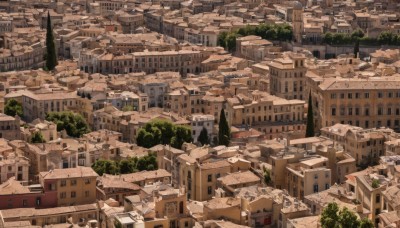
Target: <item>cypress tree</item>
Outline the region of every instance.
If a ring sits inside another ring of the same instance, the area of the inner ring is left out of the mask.
[[[49,12],[48,13],[47,20],[47,24],[46,43],[46,64],[47,70],[54,70],[55,66],[58,64],[57,61],[56,50],[55,48],[54,37],[51,24],[51,20]]]
[[[202,130],[199,135],[197,141],[201,143],[203,145],[209,144],[210,142],[208,135],[208,132],[206,128],[204,126]]]
[[[355,42],[354,49],[354,58],[357,58],[358,57],[359,49],[359,44],[360,42],[358,38]]]
[[[230,128],[226,119],[224,109],[222,109],[220,115],[219,125],[218,140],[219,145],[223,145],[228,146],[230,142],[230,137],[231,131],[230,133]]]
[[[308,104],[307,121],[306,132],[306,136],[304,137],[311,137],[315,136],[314,129],[314,119],[313,114],[312,101],[311,92],[310,90]]]

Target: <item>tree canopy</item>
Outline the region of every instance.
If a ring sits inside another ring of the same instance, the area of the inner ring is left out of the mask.
[[[351,211],[346,207],[339,210],[339,206],[336,202],[332,202],[327,205],[324,209],[321,214],[320,221],[322,227],[325,228],[337,228],[335,227],[342,228],[373,228],[374,226],[372,222],[367,218],[360,220],[356,215],[356,214]]]
[[[57,65],[58,64],[57,59],[56,49],[54,41],[54,36],[51,21],[50,14],[48,11],[47,22],[46,42],[46,66],[47,70],[54,70],[54,69]]]
[[[155,120],[148,123],[138,131],[138,134],[136,139],[137,145],[142,147],[149,148],[159,144],[164,144],[162,145],[168,144],[177,149],[181,149],[183,142],[192,142],[191,129],[188,127],[174,124],[168,121],[162,120]]]
[[[97,160],[92,166],[93,170],[99,175],[108,174],[114,174],[112,175],[121,174],[134,173],[139,171],[150,170],[154,170],[158,169],[157,161],[156,158],[156,154],[150,153],[147,155],[139,158],[137,157],[130,158],[119,161],[109,160]]]
[[[200,134],[197,139],[198,142],[202,144],[200,145],[206,145],[210,144],[210,140],[209,138],[207,129],[204,126],[202,130],[200,133]]]
[[[41,132],[39,131],[35,131],[37,132],[33,132],[31,138],[31,143],[45,143],[46,141],[43,136]]]
[[[72,137],[76,137],[78,138],[82,136],[82,135],[90,132],[89,126],[88,125],[85,119],[79,114],[68,111],[63,111],[65,112],[51,112],[46,115],[46,120],[56,123],[57,127],[57,131],[59,131],[66,130],[67,134]]]
[[[17,115],[21,117],[23,116],[23,109],[22,104],[17,101],[14,99],[9,99],[6,104],[4,108],[4,112],[6,115],[13,116],[13,117]]]
[[[292,27],[288,24],[279,25],[275,24],[267,24],[263,23],[256,26],[252,26],[248,25],[245,27],[234,31],[228,32],[224,31],[219,34],[217,42],[219,46],[225,47],[228,51],[235,51],[236,47],[236,38],[243,36],[254,35],[262,37],[264,39],[275,41],[291,41],[293,36]]]
[[[323,35],[322,43],[330,45],[351,45],[356,44],[356,50],[358,49],[358,45],[384,45],[395,46],[400,45],[400,35],[395,34],[389,31],[384,31],[376,38],[369,37],[364,34],[361,30],[357,30],[350,34],[336,33],[332,33],[328,32]]]
[[[228,146],[230,142],[231,137],[231,133],[230,128],[226,119],[225,112],[223,108],[220,113],[219,125],[218,138],[218,144]]]

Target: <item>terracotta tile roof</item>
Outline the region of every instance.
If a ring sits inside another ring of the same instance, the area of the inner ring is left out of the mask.
[[[229,174],[223,177],[218,178],[218,180],[222,182],[222,184],[226,185],[227,186],[242,184],[258,182],[260,182],[260,178],[256,175],[250,171],[246,171],[244,172],[240,172]]]
[[[89,177],[96,177],[99,175],[92,169],[93,168],[80,166],[76,168],[60,169],[55,169],[51,171],[45,172],[40,172],[39,176],[46,180],[47,179],[61,179],[70,178]]]

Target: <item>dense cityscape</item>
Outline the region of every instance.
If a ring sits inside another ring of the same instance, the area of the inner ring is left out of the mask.
[[[188,227],[223,228],[375,228],[400,228],[400,0],[394,0],[187,0],[0,0],[0,228],[184,228]]]

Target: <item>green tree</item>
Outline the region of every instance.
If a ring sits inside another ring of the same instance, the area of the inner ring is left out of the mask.
[[[378,188],[380,185],[379,181],[376,179],[374,179],[371,184],[371,187],[376,188]]]
[[[210,144],[210,140],[209,138],[207,129],[204,126],[200,133],[197,139],[197,141],[201,143],[201,145],[206,145]]]
[[[66,130],[67,134],[72,137],[76,137],[78,138],[87,133],[90,132],[89,126],[88,125],[84,118],[79,114],[74,113],[69,111],[65,111],[63,112],[51,112],[46,115],[46,120],[51,121],[57,124],[57,131],[59,131]]]
[[[306,137],[313,137],[315,136],[314,127],[314,120],[312,103],[311,90],[309,94],[308,105],[307,120],[306,133]]]
[[[264,179],[264,183],[268,185],[271,184],[272,181],[271,174],[270,170],[265,168],[266,167],[263,167],[263,171],[264,171],[263,175]]]
[[[231,134],[230,128],[226,119],[225,112],[223,108],[220,113],[219,126],[218,137],[218,141],[219,145],[223,145],[228,146],[230,142]]]
[[[175,148],[180,149],[183,143],[192,141],[191,130],[190,128],[173,124],[171,122],[163,120],[155,120],[148,123],[138,131],[138,134],[136,139],[137,145],[147,148],[149,148],[159,144],[168,144]]]
[[[192,140],[191,135],[191,131],[188,127],[180,126],[176,126],[175,133],[175,134],[171,139],[171,146],[178,149],[181,149],[184,142],[191,142]]]
[[[340,211],[338,205],[336,202],[330,202],[324,209],[321,214],[320,221],[322,227],[325,228],[359,228],[357,227],[367,228],[374,227],[374,226],[371,221],[367,218],[360,220],[358,219],[356,214],[351,211],[346,207],[342,208]]]
[[[323,37],[323,42],[327,44],[332,45],[333,43],[333,34],[329,32],[328,32],[324,34]]]
[[[132,173],[134,171],[134,167],[132,162],[130,160],[126,159],[124,160],[122,160],[119,164],[119,173],[122,174]]]
[[[17,115],[21,117],[23,116],[23,109],[21,103],[18,102],[14,99],[9,99],[6,104],[4,108],[4,112],[6,115],[13,116],[13,117]]]
[[[137,145],[147,148],[154,146],[155,142],[152,134],[148,132],[146,132],[146,130],[142,128],[142,129],[139,130],[137,138]]]
[[[362,30],[358,29],[354,31],[351,35],[352,39],[355,40],[359,40],[359,39],[364,37],[364,32]]]
[[[136,169],[140,171],[147,170],[156,170],[158,167],[157,163],[156,156],[155,154],[149,154],[149,155],[142,157],[140,157],[136,163]]]
[[[48,11],[47,20],[47,24],[46,43],[46,68],[51,71],[52,70],[58,65],[56,51],[54,40],[54,36],[51,21],[50,14]]]
[[[358,38],[355,42],[354,47],[354,52],[353,50],[354,54],[354,57],[357,58],[358,57],[359,49],[360,40]]]
[[[347,207],[345,207],[339,211],[339,219],[338,221],[340,225],[340,227],[345,228],[356,228],[359,226],[360,222],[357,217],[353,212],[349,211]]]
[[[339,213],[339,208],[337,204],[338,203],[332,202],[334,203],[329,203],[323,210],[321,214],[320,221],[322,228],[333,228],[337,226],[337,221],[339,220],[338,211]]]
[[[222,47],[226,48],[226,43],[225,41],[228,34],[226,31],[221,32],[218,36],[217,43],[217,44]]]
[[[31,139],[31,143],[45,143],[46,141],[43,136],[41,132],[39,131],[35,131],[37,132],[32,133]]]
[[[123,107],[122,110],[123,111],[125,112],[130,111],[134,111],[134,107],[130,105],[127,105]]]
[[[232,33],[229,33],[225,39],[225,43],[226,43],[225,45],[228,51],[234,52],[236,49],[236,39],[240,36],[236,33],[234,32],[230,32]]]
[[[361,219],[360,223],[359,228],[373,228],[375,227],[373,223],[366,217],[363,217],[365,218]]]
[[[393,45],[391,44],[395,43],[397,36],[393,34],[394,33],[387,31],[385,31],[381,33],[378,37],[378,42],[383,45]]]

